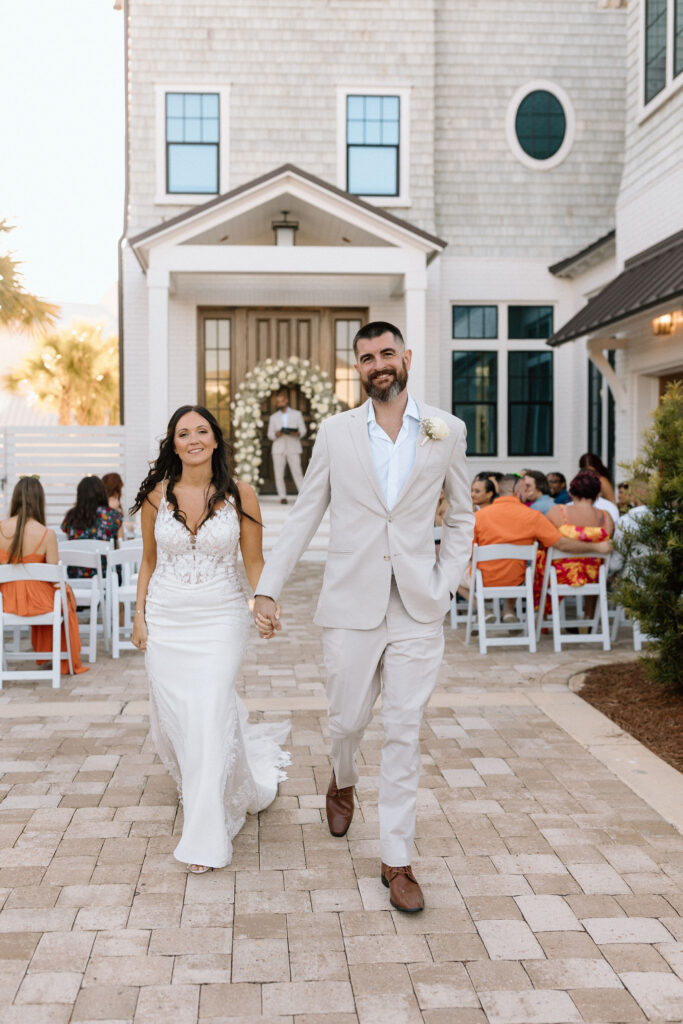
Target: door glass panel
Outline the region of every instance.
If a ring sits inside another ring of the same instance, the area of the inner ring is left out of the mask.
[[[335,319],[335,392],[344,409],[353,408],[361,404],[361,384],[357,373],[354,368],[356,360],[353,348],[353,338],[360,328],[362,323],[360,319]]]
[[[207,409],[215,416],[226,435],[230,434],[230,359],[231,321],[226,318],[206,318],[204,322],[204,391],[203,402]]]

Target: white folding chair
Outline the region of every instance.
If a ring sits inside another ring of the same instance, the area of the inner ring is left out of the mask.
[[[88,654],[89,662],[93,663],[97,660],[98,608],[102,613],[102,627],[106,644],[108,639],[108,621],[106,613],[104,580],[102,575],[101,556],[98,551],[75,548],[70,544],[59,544],[60,561],[68,571],[69,567],[92,569],[95,575],[82,578],[73,578],[69,581],[78,607],[86,606],[89,610]]]
[[[98,552],[101,557],[102,597],[102,626],[105,648],[109,650],[110,636],[110,618],[108,604],[108,591],[105,578],[107,570],[107,561],[110,554],[115,549],[115,542],[113,538],[106,540],[101,540],[89,538],[81,538],[72,540],[59,541],[60,559],[63,552],[68,559],[68,553],[78,551]]]
[[[562,552],[554,547],[547,550],[545,571],[537,619],[536,634],[539,640],[543,628],[552,628],[555,652],[560,652],[563,643],[602,643],[603,650],[610,651],[610,632],[607,595],[607,565],[609,554],[592,553],[579,555]],[[556,569],[553,563],[565,559],[575,560],[592,559],[601,559],[597,581],[579,586],[558,583]],[[588,621],[581,617],[571,619],[567,617],[566,600],[560,605],[560,597],[581,598],[594,595],[598,598],[593,619]],[[551,618],[545,618],[545,606],[548,590],[551,598]],[[590,632],[586,633],[575,631],[590,625]],[[568,633],[566,629],[572,629],[576,632]]]
[[[132,632],[132,609],[136,601],[137,587],[137,573],[143,550],[141,542],[125,542],[120,549],[112,552],[108,560],[107,585],[111,618],[112,658],[118,658],[121,649],[135,649],[128,638]],[[119,608],[123,608],[123,623],[120,622],[121,614]],[[121,567],[121,581],[119,578],[118,567]]]
[[[68,607],[66,593],[66,575],[64,566],[40,563],[14,563],[0,565],[0,584],[30,580],[56,584],[52,611],[41,615],[23,616],[4,612],[2,594],[0,590],[0,690],[6,681],[41,680],[50,679],[53,688],[60,688],[61,660],[68,660],[69,672],[73,675],[73,670],[68,623]],[[52,625],[52,652],[23,651],[15,648],[7,648],[4,641],[5,628],[13,629],[36,625]],[[24,670],[8,670],[7,659],[42,661],[51,660],[51,669],[36,668]],[[62,623],[64,623],[67,650],[62,653],[61,646]]]
[[[469,643],[472,629],[473,606],[476,598],[477,620],[480,653],[486,654],[488,646],[527,645],[531,653],[536,652],[536,637],[534,623],[533,580],[538,543],[532,545],[500,544],[481,546],[474,544],[472,558],[472,580],[469,596],[466,635],[466,642]],[[527,563],[522,584],[511,586],[485,586],[479,564],[493,560],[522,561]],[[498,631],[504,631],[506,635],[493,637],[487,636],[485,601],[492,598],[497,606],[500,599],[513,598],[517,601],[518,619],[514,622],[504,622],[497,613],[495,622],[488,624],[489,628]],[[522,631],[519,636],[508,635],[517,629]]]
[[[468,616],[468,603],[464,598],[457,594],[455,594],[451,601],[450,610],[450,625],[453,630],[457,629],[458,623],[466,623]]]
[[[619,631],[622,626],[632,627],[634,652],[641,652],[643,642],[648,640],[647,635],[642,633],[639,622],[627,615],[625,610],[621,605],[617,604],[614,610],[611,635],[611,640],[612,644],[617,642]]]

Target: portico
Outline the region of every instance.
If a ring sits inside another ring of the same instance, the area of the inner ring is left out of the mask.
[[[244,374],[265,354],[277,358],[299,355],[321,365],[335,382],[340,399],[350,405],[342,384],[348,378],[349,360],[342,357],[339,324],[375,319],[395,320],[415,353],[410,388],[419,399],[425,394],[427,265],[447,244],[442,240],[289,164],[269,174],[131,238],[128,244],[138,263],[129,263],[146,325],[147,410],[144,419],[139,410],[127,408],[126,423],[136,420],[135,433],[143,432],[152,452],[173,408],[182,402],[207,401],[207,381],[218,373],[224,412]],[[207,320],[230,323],[208,372],[202,325]],[[283,237],[271,227],[284,219],[297,227]],[[133,338],[127,329],[126,346],[144,347],[143,337]]]

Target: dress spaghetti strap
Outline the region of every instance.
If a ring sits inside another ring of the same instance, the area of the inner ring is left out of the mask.
[[[29,555],[35,555],[42,544],[48,532],[48,528],[46,527],[36,547]]]
[[[562,504],[558,507],[560,507],[561,517],[562,515],[563,524],[567,524],[568,522],[566,515],[566,511],[564,505]]]

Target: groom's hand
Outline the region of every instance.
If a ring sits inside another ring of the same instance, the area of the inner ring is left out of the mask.
[[[263,595],[256,595],[254,600],[253,611],[253,615],[255,623],[262,638],[272,638],[277,630],[281,630],[280,615],[280,606],[270,597]]]

